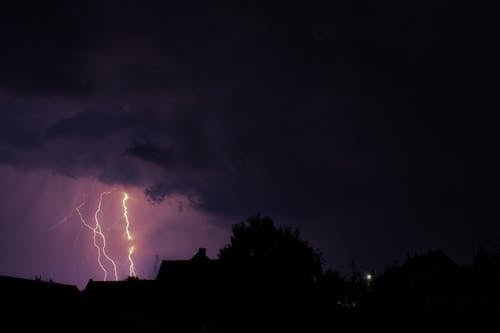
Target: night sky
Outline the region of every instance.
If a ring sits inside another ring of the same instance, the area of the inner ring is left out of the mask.
[[[129,207],[139,277],[154,278],[156,256],[162,259],[190,258],[199,247],[205,247],[212,258],[229,239],[231,225],[257,213],[272,217],[279,224],[299,227],[304,238],[323,251],[326,266],[348,273],[353,258],[361,269],[381,269],[411,253],[440,248],[461,264],[469,263],[477,246],[493,247],[500,242],[499,219],[499,170],[497,104],[493,84],[493,45],[498,38],[491,33],[492,18],[487,4],[480,1],[313,1],[237,1],[233,3],[218,1],[23,1],[1,2],[0,16],[0,275],[49,279],[84,286],[89,278],[102,279],[89,229],[83,228],[74,209],[83,202],[82,213],[91,223],[101,191],[114,191],[103,202],[102,224],[109,241],[109,251],[118,261],[120,279],[128,276],[120,206],[123,190],[130,194]]]

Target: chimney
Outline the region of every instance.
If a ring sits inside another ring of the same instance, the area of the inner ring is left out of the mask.
[[[191,260],[194,261],[200,262],[204,262],[208,260],[208,258],[206,255],[206,249],[204,248],[199,248],[198,252],[195,254]]]

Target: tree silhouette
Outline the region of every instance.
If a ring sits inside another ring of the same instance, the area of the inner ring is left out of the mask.
[[[312,283],[321,275],[322,269],[321,253],[309,245],[309,243],[301,239],[299,230],[275,225],[271,218],[257,215],[249,218],[245,221],[233,226],[230,244],[219,251],[219,260],[233,272],[240,275],[240,278],[269,283],[277,282],[281,284],[294,283]]]

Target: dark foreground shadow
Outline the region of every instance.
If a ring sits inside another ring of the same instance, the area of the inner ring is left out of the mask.
[[[115,282],[90,281],[82,292],[75,287],[47,281],[0,277],[0,312],[4,327],[15,327],[17,331],[33,331],[188,332],[376,332],[462,332],[495,330],[499,327],[496,319],[500,311],[500,256],[482,250],[477,253],[475,264],[469,267],[460,267],[439,250],[409,257],[403,264],[390,266],[383,272],[363,276],[354,270],[351,276],[346,278],[333,271],[322,271],[320,252],[301,239],[298,230],[275,226],[271,219],[256,216],[234,226],[231,242],[221,250],[217,260],[207,258],[205,249],[200,249],[190,260],[163,260],[156,280],[129,279]]]

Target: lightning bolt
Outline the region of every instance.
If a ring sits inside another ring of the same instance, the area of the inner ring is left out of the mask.
[[[86,205],[86,199],[84,198],[82,203],[77,206],[72,212],[57,223],[49,228],[49,230],[53,229],[65,223],[75,211],[78,215],[81,223],[81,227],[77,237],[80,233],[81,229],[85,227],[93,233],[93,244],[97,251],[97,262],[104,274],[103,280],[106,281],[109,273],[103,260],[103,256],[112,266],[115,280],[118,281],[118,275],[116,262],[107,254],[106,250],[107,242],[100,221],[104,196],[111,194],[113,191],[107,191],[100,194],[98,204],[94,214],[94,225],[89,224],[84,217],[81,210],[84,205]],[[129,244],[127,257],[129,262],[129,277],[137,277],[137,274],[133,257],[136,247],[132,242],[134,238],[130,230],[130,219],[129,219],[127,202],[130,198],[127,192],[123,192],[122,202],[123,212],[123,218],[125,223],[124,228],[124,233]]]
[[[130,263],[129,272],[129,276],[133,277],[137,277],[136,271],[135,270],[135,265],[133,261],[132,257],[131,257],[135,249],[135,248],[132,244],[129,249],[128,258]]]
[[[85,220],[80,210],[85,204],[85,202],[82,203],[82,204],[78,206],[75,210],[76,210],[80,218],[82,225],[89,229],[89,230],[93,232],[93,243],[94,245],[97,250],[97,260],[98,264],[103,271],[104,273],[104,281],[106,281],[108,272],[102,262],[101,257],[101,249],[98,243],[97,242],[97,229],[88,224]]]
[[[51,226],[50,226],[48,230],[52,230],[60,226],[68,221],[73,215],[75,211],[76,211],[85,205],[86,201],[85,196],[84,194],[84,198],[82,203],[75,208],[71,210],[71,212],[60,220],[60,221],[55,224]]]
[[[102,269],[103,267],[102,263],[100,260],[100,255],[101,251],[104,257],[112,264],[115,280],[118,281],[117,267],[115,262],[110,258],[106,252],[106,239],[101,227],[99,220],[99,214],[101,210],[102,203],[104,195],[108,195],[112,192],[102,192],[100,195],[99,203],[94,215],[95,225],[93,229],[94,235],[94,244],[97,244],[96,237],[97,236],[101,237],[102,243],[101,250],[98,251],[99,259],[99,263]],[[103,269],[105,273],[104,277],[104,281],[106,281],[107,275],[107,270]]]
[[[132,239],[132,237],[129,229],[130,225],[130,222],[128,216],[128,209],[126,203],[129,198],[128,194],[125,191],[123,194],[122,207],[123,205],[123,216],[126,224],[125,226],[125,230],[127,237],[127,238],[130,242]]]
[[[129,198],[128,194],[125,191],[123,194],[122,204],[123,210],[123,215],[125,223],[125,233],[129,242],[130,242],[134,239],[133,238],[130,232],[130,223],[128,215],[128,212],[127,201]],[[128,259],[130,264],[129,269],[129,276],[133,277],[137,277],[136,271],[135,270],[135,266],[134,262],[132,258],[132,255],[135,250],[135,246],[131,245],[129,248],[128,253]]]

